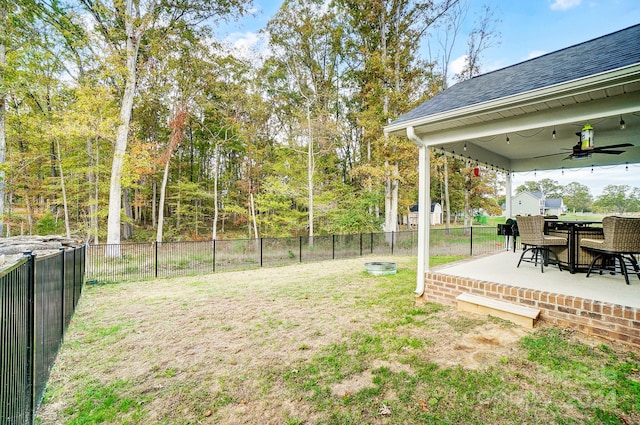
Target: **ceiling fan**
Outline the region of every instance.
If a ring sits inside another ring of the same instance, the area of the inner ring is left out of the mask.
[[[630,143],[626,143],[610,145],[598,147],[592,147],[587,149],[583,148],[582,137],[581,139],[582,133],[577,131],[576,134],[579,138],[578,143],[571,148],[562,148],[565,150],[571,150],[571,153],[563,160],[570,159],[583,159],[591,157],[594,154],[611,154],[616,155],[626,152],[623,150],[619,150],[618,148],[631,147],[635,146]],[[545,155],[534,157],[539,158],[558,155],[564,155],[565,153],[562,152],[558,153]]]

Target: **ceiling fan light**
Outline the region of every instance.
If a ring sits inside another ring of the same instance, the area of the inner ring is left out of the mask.
[[[626,124],[622,117],[623,116],[620,116],[620,120],[619,125],[620,123],[620,129],[623,130],[626,128]]]

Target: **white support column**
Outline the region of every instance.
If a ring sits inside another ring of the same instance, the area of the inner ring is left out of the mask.
[[[415,292],[416,296],[420,296],[424,293],[425,285],[425,276],[429,269],[430,218],[431,205],[430,192],[430,159],[429,150],[422,141],[415,133],[413,127],[407,127],[407,134],[409,139],[415,143],[419,148],[419,184],[418,207],[418,249],[416,287]]]
[[[511,172],[507,172],[506,178],[505,189],[506,194],[505,201],[505,219],[512,218],[512,183]]]

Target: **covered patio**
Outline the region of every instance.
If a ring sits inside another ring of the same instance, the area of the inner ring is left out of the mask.
[[[405,135],[419,147],[419,205],[430,205],[430,152],[456,157],[469,163],[492,168],[504,172],[506,187],[506,215],[512,217],[512,172],[570,169],[590,167],[596,174],[599,166],[620,166],[628,175],[629,185],[636,185],[640,160],[640,43],[640,24],[617,32],[458,83],[389,124],[385,129],[386,134]],[[429,268],[429,231],[419,233],[416,295],[425,299],[454,304],[458,295],[468,293],[538,308],[544,321],[640,346],[640,282],[634,275],[627,286],[621,276],[593,276],[587,279],[584,273],[569,274],[549,267],[544,274],[530,264],[515,268],[519,255],[506,252],[436,269]],[[418,229],[429,229],[429,215],[419,210]],[[591,127],[595,134],[587,143],[581,143],[581,129]]]
[[[585,273],[570,274],[567,270],[560,271],[557,267],[551,266],[545,269],[543,276],[540,272],[540,268],[530,263],[522,263],[519,268],[516,268],[521,251],[506,251],[449,264],[432,269],[433,272],[455,276],[460,276],[479,281],[491,282],[545,292],[594,300],[610,304],[640,308],[640,280],[635,276],[630,276],[630,285],[626,285],[622,275],[617,275],[593,273],[587,278]],[[500,263],[500,267],[495,266]]]

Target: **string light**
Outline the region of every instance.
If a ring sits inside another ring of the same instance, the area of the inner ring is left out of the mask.
[[[592,175],[594,171],[593,167],[593,164],[592,164],[591,169],[591,173]]]
[[[509,144],[510,144],[510,139],[507,133],[506,138],[506,143]]]
[[[625,122],[622,117],[621,115],[620,117],[620,129],[623,130],[627,127],[626,126]]]
[[[466,150],[467,152],[467,144],[465,141],[464,146],[463,148],[465,152]]]
[[[629,169],[628,162],[626,162],[625,171],[628,171]]]
[[[561,174],[564,175],[564,167],[562,167],[562,169]]]
[[[552,132],[552,139],[555,140],[556,140],[556,129],[554,125],[554,128]]]

